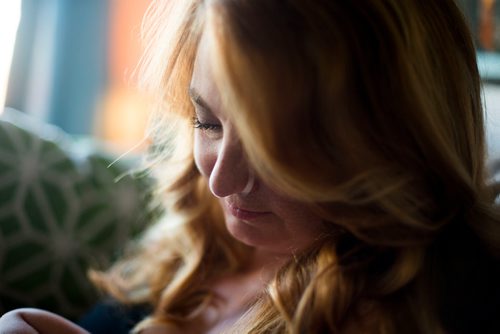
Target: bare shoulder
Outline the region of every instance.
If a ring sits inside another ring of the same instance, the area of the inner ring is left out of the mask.
[[[5,334],[19,334],[52,333],[85,334],[89,334],[87,331],[68,320],[56,314],[43,310],[31,308],[22,308],[5,313],[0,319],[0,333]]]

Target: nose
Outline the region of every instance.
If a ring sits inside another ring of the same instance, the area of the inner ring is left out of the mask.
[[[248,162],[239,139],[235,136],[224,136],[218,148],[215,163],[209,177],[209,187],[211,191],[215,196],[220,198],[235,194],[247,195],[254,187],[255,183],[255,178],[250,170]]]

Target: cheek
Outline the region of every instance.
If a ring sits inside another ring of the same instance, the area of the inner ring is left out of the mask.
[[[215,146],[205,139],[204,140],[203,135],[195,131],[194,140],[194,147],[193,151],[195,164],[199,171],[202,175],[208,178],[210,175],[215,164],[217,158],[217,154]]]
[[[319,216],[307,205],[303,203],[289,199],[285,196],[275,195],[277,194],[271,194],[268,198],[269,201],[273,203],[273,209],[276,215],[287,225],[287,229],[298,237],[301,236],[305,238],[315,237],[324,230],[323,219]]]
[[[288,221],[297,228],[304,229],[310,229],[315,230],[319,226],[322,219],[310,210],[310,208],[302,205],[298,203],[287,203],[280,206],[279,204],[277,207],[277,212],[280,214],[284,221]]]

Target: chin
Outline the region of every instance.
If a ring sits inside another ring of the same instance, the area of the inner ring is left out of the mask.
[[[238,219],[230,215],[225,214],[226,227],[231,236],[232,236],[239,241],[249,246],[258,246],[259,242],[258,231],[256,231],[256,228],[244,221]]]
[[[286,233],[275,228],[276,226],[276,222],[273,224],[269,219],[264,222],[249,222],[238,219],[231,215],[225,215],[227,229],[231,236],[245,245],[264,251],[284,255],[292,255],[291,246],[287,244],[286,240],[279,240],[280,237],[286,236]]]

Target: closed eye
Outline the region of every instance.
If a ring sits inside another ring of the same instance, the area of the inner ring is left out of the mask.
[[[202,122],[196,117],[194,117],[193,120],[193,127],[196,129],[198,129],[206,131],[220,131],[222,127],[221,126],[220,124],[214,124],[210,123]]]

